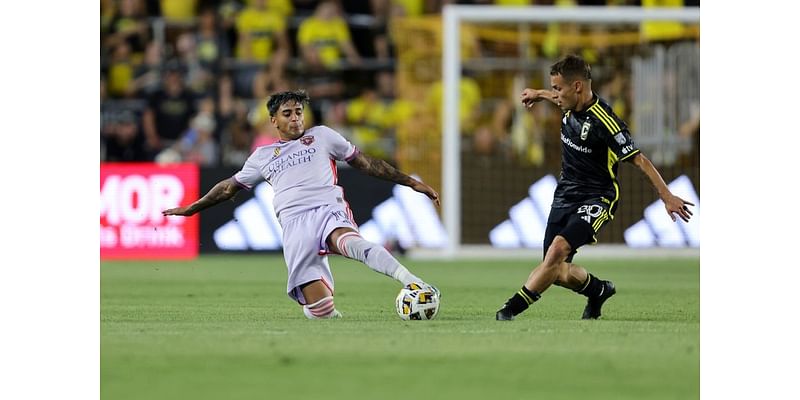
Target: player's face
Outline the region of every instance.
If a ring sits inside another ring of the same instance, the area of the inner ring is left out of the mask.
[[[303,104],[292,101],[290,101],[281,105],[274,116],[270,119],[272,123],[278,131],[282,139],[287,140],[293,140],[298,138],[304,133],[304,113]]]
[[[555,99],[559,107],[563,110],[574,110],[578,101],[578,93],[576,87],[578,81],[569,82],[564,79],[562,75],[559,74],[550,76],[552,90],[556,95]]]

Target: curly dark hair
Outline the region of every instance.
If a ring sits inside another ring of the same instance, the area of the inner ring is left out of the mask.
[[[586,80],[591,80],[591,69],[590,65],[586,63],[584,59],[579,56],[573,54],[569,54],[561,58],[561,59],[551,66],[550,73],[551,76],[560,75],[566,80],[571,82],[579,79]]]
[[[300,90],[296,91],[290,91],[275,93],[270,96],[267,102],[267,107],[270,116],[274,116],[280,106],[288,102],[295,102],[303,105],[304,106],[310,102],[310,98],[304,90]]]

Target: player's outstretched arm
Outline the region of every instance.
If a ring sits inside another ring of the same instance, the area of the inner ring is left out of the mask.
[[[428,185],[405,174],[383,160],[376,159],[360,152],[358,155],[348,162],[353,167],[360,170],[369,175],[403,185],[407,186],[418,192],[425,194],[438,206],[440,203],[438,193]]]
[[[694,204],[673,195],[664,181],[660,174],[650,160],[640,152],[634,156],[632,161],[649,179],[652,184],[656,189],[659,196],[664,203],[667,212],[672,220],[676,221],[675,214],[687,223],[693,214],[686,205],[694,206]]]
[[[547,100],[553,103],[553,104],[557,104],[556,100],[556,96],[554,92],[550,90],[542,89],[536,89],[526,88],[521,95],[521,101],[526,108],[531,108],[534,104],[543,100]]]
[[[241,188],[232,178],[228,178],[217,183],[207,194],[190,205],[185,207],[179,207],[168,209],[161,212],[166,216],[170,215],[189,216],[193,215],[198,212],[232,198]]]

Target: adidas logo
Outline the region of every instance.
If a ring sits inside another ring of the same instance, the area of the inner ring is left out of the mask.
[[[277,250],[282,248],[282,229],[275,215],[273,203],[274,195],[274,190],[268,183],[264,182],[254,188],[254,197],[248,200],[234,210],[234,219],[226,223],[217,229],[213,235],[216,246],[222,250]]]
[[[363,239],[376,243],[383,244],[395,240],[404,248],[444,248],[448,242],[448,235],[431,200],[426,196],[402,185],[394,185],[392,192],[392,197],[381,203],[373,209],[372,214],[373,218],[358,227]],[[416,179],[421,180],[416,176],[412,176]]]
[[[688,176],[682,175],[671,182],[668,186],[671,192],[677,196],[696,205],[689,206],[693,214],[688,223],[683,222],[679,217],[674,223],[666,212],[663,203],[659,200],[649,205],[644,212],[644,218],[625,230],[624,237],[627,245],[631,247],[650,247],[654,246],[665,247],[700,247],[700,205],[699,198]]]
[[[404,248],[418,247],[429,248],[441,248],[446,246],[448,236],[432,202],[425,195],[403,185],[394,185],[392,192],[392,197],[377,205],[372,211],[373,218],[359,226],[360,233],[366,240],[380,244],[395,240]],[[282,248],[282,229],[275,215],[273,203],[274,197],[274,190],[268,183],[264,182],[254,188],[255,196],[238,207],[234,211],[234,218],[217,229],[213,235],[216,246],[222,250],[278,250]]]
[[[696,205],[691,208],[693,215],[689,222],[685,223],[679,219],[677,223],[672,221],[665,211],[663,203],[659,200],[651,204],[645,209],[644,218],[625,230],[624,235],[626,244],[631,247],[700,247],[700,207],[699,198],[689,178],[683,174],[668,185],[670,192]],[[547,175],[529,187],[529,196],[509,209],[509,219],[501,223],[491,230],[489,234],[490,243],[496,248],[541,248],[549,212],[557,182],[555,176]]]
[[[502,248],[517,248],[521,247],[534,248],[541,248],[543,243],[546,224],[555,189],[557,185],[557,179],[552,175],[547,175],[530,186],[527,197],[509,209],[510,219],[503,222],[491,230],[489,234],[490,243],[495,247]]]

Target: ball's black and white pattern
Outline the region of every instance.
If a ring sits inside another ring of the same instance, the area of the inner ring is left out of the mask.
[[[396,310],[400,318],[404,320],[430,320],[435,318],[438,313],[440,302],[440,293],[433,287],[423,284],[411,283],[401,289],[396,299]]]

